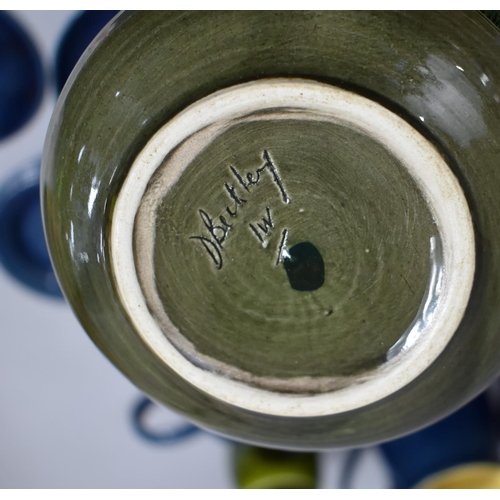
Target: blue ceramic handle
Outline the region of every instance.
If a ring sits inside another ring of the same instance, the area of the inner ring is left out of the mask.
[[[132,424],[137,434],[146,440],[154,443],[163,444],[172,444],[180,442],[189,437],[190,437],[202,430],[187,422],[180,425],[167,431],[162,432],[158,432],[148,428],[145,422],[145,417],[148,411],[154,407],[155,403],[146,397],[142,397],[135,406],[132,413]]]

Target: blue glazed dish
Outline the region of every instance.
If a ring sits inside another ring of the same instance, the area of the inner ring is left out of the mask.
[[[41,60],[35,46],[24,28],[11,16],[4,12],[0,12],[0,140],[12,134],[22,127],[30,119],[37,109],[41,101],[44,85],[44,75]]]
[[[0,189],[0,262],[8,273],[19,282],[33,290],[51,297],[58,298],[62,297],[51,263],[47,248],[43,230],[40,202],[40,187],[39,183],[40,161],[36,160],[23,167],[3,183]]]

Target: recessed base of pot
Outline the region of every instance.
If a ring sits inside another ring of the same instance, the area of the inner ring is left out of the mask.
[[[216,92],[190,106],[159,129],[136,159],[119,194],[113,215],[111,253],[120,298],[140,336],[168,366],[196,387],[228,403],[261,413],[291,416],[329,415],[368,405],[400,389],[424,371],[442,351],[460,323],[470,295],[475,264],[474,236],[468,205],[456,178],[432,144],[408,123],[376,102],[336,87],[302,79],[272,79],[252,82]]]

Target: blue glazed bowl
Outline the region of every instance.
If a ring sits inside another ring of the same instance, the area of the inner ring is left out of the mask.
[[[38,53],[28,34],[20,24],[11,16],[4,12],[0,12],[0,44],[2,48],[0,52],[0,140],[12,134],[23,126],[35,112],[41,101],[44,85],[44,78],[42,64]]]

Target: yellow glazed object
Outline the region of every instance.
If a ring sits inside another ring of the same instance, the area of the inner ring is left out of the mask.
[[[469,464],[451,468],[431,476],[417,485],[416,488],[431,489],[500,489],[500,465],[496,464],[480,463]]]

